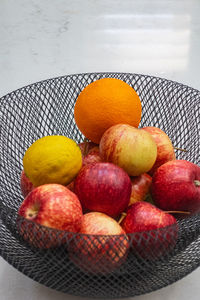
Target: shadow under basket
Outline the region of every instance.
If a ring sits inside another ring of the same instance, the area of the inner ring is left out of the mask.
[[[24,274],[38,282],[48,287],[65,293],[87,297],[112,298],[131,297],[151,292],[173,283],[187,275],[200,265],[200,214],[178,220],[178,226],[170,226],[159,230],[132,234],[125,236],[93,236],[76,234],[50,229],[19,217],[17,211],[23,199],[20,189],[20,177],[22,169],[22,159],[27,148],[37,139],[47,135],[65,135],[79,143],[84,140],[75,123],[73,113],[74,105],[77,97],[84,87],[93,81],[107,77],[117,78],[126,82],[136,90],[142,102],[142,120],[140,126],[155,126],[160,128],[168,134],[174,146],[188,150],[184,151],[176,150],[176,158],[185,159],[198,165],[200,161],[200,123],[199,119],[200,111],[200,92],[187,86],[168,80],[151,76],[126,73],[88,73],[64,76],[43,81],[21,88],[5,96],[0,99],[0,155],[1,159],[0,194],[0,254],[9,263]]]

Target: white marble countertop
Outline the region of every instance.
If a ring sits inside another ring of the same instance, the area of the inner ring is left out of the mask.
[[[49,78],[74,73],[107,71],[128,72],[150,74],[170,79],[187,84],[200,90],[200,60],[199,56],[200,50],[200,21],[199,17],[200,7],[200,0],[167,0],[163,1],[155,0],[84,0],[60,0],[56,1],[42,0],[0,0],[0,96],[30,83]],[[35,282],[17,271],[1,258],[0,260],[0,300],[7,300],[47,300],[82,299],[63,294],[47,288]],[[200,300],[200,288],[199,284],[200,268],[179,281],[167,287],[153,293],[133,298],[140,300],[155,300],[159,299],[168,300]]]

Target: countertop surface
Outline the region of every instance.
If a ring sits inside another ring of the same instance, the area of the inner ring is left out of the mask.
[[[200,21],[199,17],[200,7],[200,0],[168,0],[164,1],[154,0],[142,0],[138,1],[130,0],[84,0],[60,0],[56,1],[42,0],[32,0],[28,1],[22,0],[0,0],[0,97],[14,90],[31,83],[45,79],[74,73],[97,72],[127,72],[149,74],[175,80],[200,90]],[[46,300],[83,299],[54,291],[35,282],[16,270],[0,257],[0,300]],[[149,294],[133,298],[139,300],[189,300],[200,300],[200,288],[199,283],[200,269],[198,268],[186,277],[167,287]]]

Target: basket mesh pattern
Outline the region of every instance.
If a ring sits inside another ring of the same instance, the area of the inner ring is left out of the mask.
[[[184,159],[200,164],[200,145],[199,140],[200,124],[199,120],[200,110],[200,92],[184,85],[168,80],[145,75],[117,73],[92,73],[65,76],[36,83],[12,92],[0,99],[0,163],[1,167],[0,186],[0,253],[2,257],[17,269],[34,280],[49,287],[65,293],[90,297],[113,298],[127,297],[144,294],[166,286],[182,278],[199,266],[200,262],[200,216],[198,215],[177,221],[179,227],[173,226],[156,231],[131,234],[126,237],[108,236],[90,236],[75,234],[49,229],[18,217],[17,212],[23,198],[20,191],[20,178],[22,167],[22,159],[26,149],[37,139],[46,135],[59,134],[65,135],[79,142],[83,141],[83,137],[76,126],[73,116],[73,110],[76,99],[81,90],[92,81],[105,77],[113,77],[123,80],[132,86],[138,93],[142,102],[143,112],[141,126],[157,126],[164,130],[169,136],[176,147],[187,149],[185,153],[177,150],[176,156],[180,159]]]

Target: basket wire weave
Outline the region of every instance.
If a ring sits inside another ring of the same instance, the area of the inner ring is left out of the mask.
[[[73,116],[73,110],[76,99],[82,89],[94,80],[106,77],[118,78],[130,84],[138,93],[142,102],[142,120],[140,126],[157,126],[167,133],[176,147],[187,149],[187,152],[176,151],[176,158],[181,159],[186,159],[199,165],[200,159],[200,124],[199,120],[200,110],[200,92],[187,86],[168,80],[151,76],[125,73],[89,73],[64,76],[43,81],[19,89],[5,96],[0,99],[0,163],[1,167],[0,186],[0,255],[9,263],[24,274],[38,282],[56,290],[70,294],[90,297],[113,298],[129,297],[154,291],[170,284],[186,276],[200,265],[200,214],[178,221],[178,237],[174,235],[173,228],[165,228],[159,233],[166,237],[170,235],[175,242],[169,250],[167,237],[165,242],[160,240],[158,232],[152,232],[129,235],[129,250],[123,262],[116,268],[110,269],[110,262],[118,260],[119,251],[123,248],[124,242],[116,244],[116,237],[112,237],[111,251],[105,252],[109,257],[109,264],[104,264],[104,257],[98,256],[99,262],[102,268],[98,273],[92,265],[91,252],[94,248],[103,247],[107,241],[105,236],[88,236],[86,241],[81,247],[88,253],[79,257],[71,246],[79,240],[85,241],[84,235],[66,233],[47,228],[19,218],[17,212],[23,198],[20,191],[20,177],[22,169],[22,159],[26,149],[37,139],[47,135],[65,135],[79,142],[83,141],[83,137],[76,126]],[[22,224],[28,229],[30,225],[35,243],[31,245],[26,240],[26,236],[22,236],[19,229]],[[148,247],[153,238],[156,242],[149,250],[150,255],[146,257],[141,253],[141,247],[134,249],[132,241],[136,241],[139,246],[146,244]],[[59,243],[56,248],[42,249],[48,244],[47,237],[51,240],[56,238]],[[83,259],[87,262],[87,269],[82,268],[80,264]],[[162,255],[158,255],[158,248],[162,249]],[[42,233],[39,237],[35,232]]]

